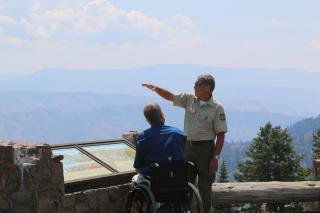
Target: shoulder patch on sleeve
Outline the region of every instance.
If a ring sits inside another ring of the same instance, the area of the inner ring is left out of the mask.
[[[221,122],[222,121],[226,120],[226,118],[224,113],[223,113],[219,115],[220,117]]]

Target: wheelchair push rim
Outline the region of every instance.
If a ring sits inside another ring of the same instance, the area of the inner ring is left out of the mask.
[[[139,185],[139,186],[135,188],[128,194],[126,208],[126,212],[129,213],[155,213],[157,212],[153,195],[148,187],[143,185]]]

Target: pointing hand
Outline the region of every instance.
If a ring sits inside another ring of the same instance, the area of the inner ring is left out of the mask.
[[[151,90],[155,90],[154,89],[156,86],[152,84],[142,83],[142,87],[143,86]]]

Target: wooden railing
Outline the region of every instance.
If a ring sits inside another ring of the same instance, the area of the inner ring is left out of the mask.
[[[221,183],[217,183],[213,184],[212,189],[213,192],[212,197],[212,202],[215,204],[248,203],[263,203],[282,202],[305,201],[320,201],[320,181],[311,181],[289,182],[282,182],[274,181],[272,182],[243,182]]]
[[[313,160],[313,181],[284,182],[275,181],[269,182],[241,182],[219,183],[214,183],[212,187],[213,194],[212,198],[212,202],[216,204],[247,203],[263,203],[282,202],[305,201],[320,201],[320,160]]]

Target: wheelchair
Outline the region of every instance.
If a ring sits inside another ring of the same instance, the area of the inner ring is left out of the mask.
[[[192,173],[196,171],[192,162],[186,162],[186,163],[163,165],[153,164],[151,167],[150,183],[144,182],[140,183],[130,191],[127,197],[126,210],[127,213],[163,213],[167,212],[178,213],[188,212],[197,213],[203,213],[203,207],[200,195],[196,187],[191,182]]]

